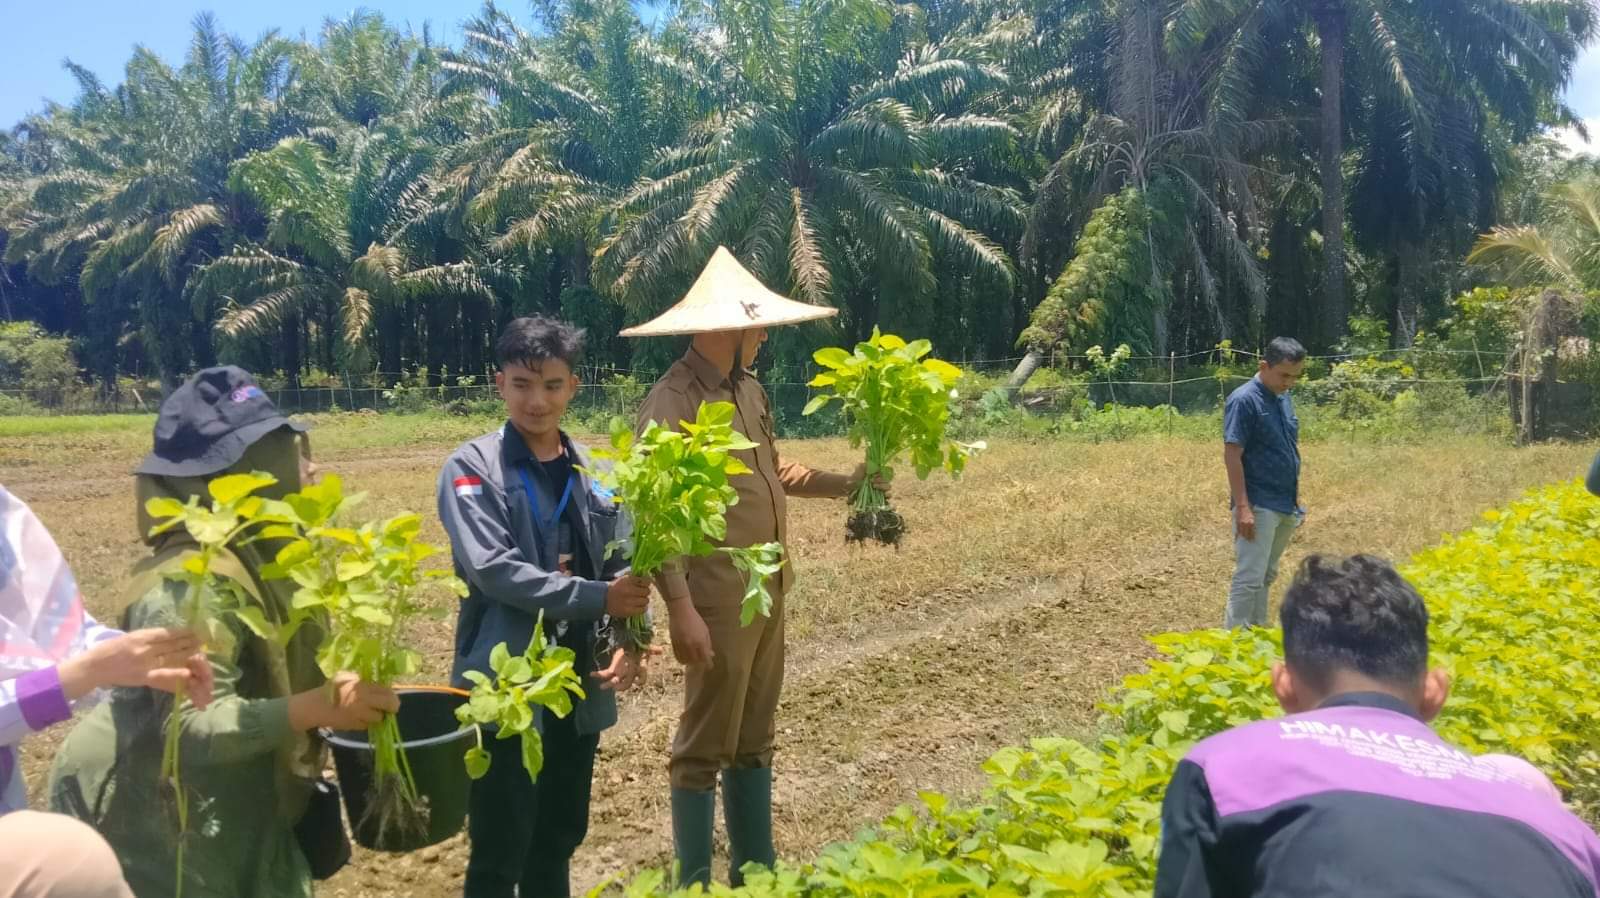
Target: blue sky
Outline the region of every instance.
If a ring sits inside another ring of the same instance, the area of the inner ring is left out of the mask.
[[[169,61],[180,61],[187,48],[193,19],[198,11],[212,10],[225,30],[249,41],[275,27],[288,36],[315,35],[327,17],[342,18],[359,7],[380,12],[392,23],[419,31],[427,24],[436,42],[459,45],[460,23],[479,12],[482,0],[216,0],[208,4],[201,0],[0,0],[0,21],[6,26],[3,41],[4,75],[0,77],[0,129],[43,107],[46,98],[65,104],[76,94],[76,84],[60,65],[68,57],[93,71],[109,86],[121,82],[122,69],[136,44],[142,44]],[[500,0],[499,7],[525,21],[530,15],[522,0]],[[644,13],[648,21],[656,14],[647,8]]]
[[[178,60],[186,50],[193,15],[202,8],[214,11],[225,29],[248,40],[275,26],[288,35],[316,32],[326,17],[343,17],[359,6],[381,12],[389,21],[417,29],[430,24],[435,39],[450,44],[459,43],[460,22],[479,11],[481,0],[369,0],[342,6],[338,0],[235,0],[204,5],[192,0],[0,0],[0,18],[6,23],[4,78],[0,83],[0,127],[6,127],[43,105],[44,97],[66,103],[75,93],[75,83],[59,64],[68,56],[97,73],[108,85],[121,81],[121,69],[135,44],[143,44],[169,60]],[[1592,122],[1600,145],[1600,46],[1586,51],[1577,68],[1567,98],[1579,114]],[[501,0],[502,8],[519,15],[526,11],[517,0]]]

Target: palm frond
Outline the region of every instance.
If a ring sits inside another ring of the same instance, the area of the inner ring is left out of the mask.
[[[1526,282],[1553,281],[1575,290],[1583,290],[1582,281],[1564,249],[1535,225],[1500,226],[1480,236],[1467,258],[1468,263],[1489,265],[1504,264],[1509,270],[1510,277]]]
[[[227,302],[215,328],[228,336],[240,336],[260,332],[283,321],[286,315],[313,304],[322,293],[316,285],[303,283],[283,288],[259,297],[247,305],[239,305],[231,301]]]
[[[832,275],[819,233],[824,225],[799,189],[790,189],[790,203],[792,208],[788,258],[790,268],[797,291],[803,301],[817,305],[829,305],[832,285]]]

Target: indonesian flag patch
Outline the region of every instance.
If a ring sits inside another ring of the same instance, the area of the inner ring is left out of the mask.
[[[482,478],[474,475],[468,475],[454,479],[453,484],[454,491],[458,498],[482,495]]]

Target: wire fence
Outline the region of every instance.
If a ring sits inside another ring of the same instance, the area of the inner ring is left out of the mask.
[[[1089,374],[1091,356],[1054,354],[1021,398],[1024,407],[1037,412],[1120,406],[1167,407],[1182,415],[1215,410],[1229,392],[1249,379],[1238,360],[1259,358],[1256,353],[1231,349],[1233,369],[1202,368],[1226,360],[1218,351],[1131,357],[1117,370],[1137,373],[1095,377]],[[260,377],[262,388],[286,414],[364,411],[395,413],[442,411],[458,414],[498,414],[498,398],[491,374],[366,373],[311,377],[292,385],[280,377]],[[1391,399],[1397,392],[1425,385],[1454,386],[1476,395],[1491,392],[1508,381],[1503,355],[1472,350],[1414,349],[1386,350],[1311,357],[1321,361],[1449,359],[1448,371],[1477,370],[1482,376],[1374,377],[1337,376],[1303,380],[1296,394],[1302,402],[1333,402],[1344,391],[1365,390]],[[123,382],[111,388],[67,387],[32,390],[0,390],[0,414],[88,415],[155,412],[163,396],[159,385]],[[570,408],[573,416],[593,421],[616,415],[630,418],[661,371],[613,366],[583,366],[577,371],[582,385]],[[812,394],[807,382],[821,369],[813,364],[768,366],[761,371],[780,429],[789,433],[824,432],[836,421],[826,414],[802,423],[801,411]],[[983,396],[998,389],[1023,357],[951,360],[973,375],[960,397],[968,407],[994,401]]]

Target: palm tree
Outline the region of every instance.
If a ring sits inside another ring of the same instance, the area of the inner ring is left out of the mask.
[[[195,302],[223,301],[226,307],[217,328],[229,336],[255,335],[284,322],[292,340],[307,323],[327,346],[341,340],[347,354],[368,344],[376,314],[406,317],[407,302],[475,299],[490,305],[496,302],[495,282],[515,276],[510,269],[470,259],[439,261],[430,257],[431,240],[414,240],[414,228],[433,210],[433,186],[426,176],[437,159],[438,149],[399,129],[381,126],[352,133],[333,153],[306,138],[287,138],[270,150],[254,153],[237,163],[229,183],[263,209],[268,221],[264,240],[244,243],[202,268],[190,285]],[[390,372],[401,370],[400,334],[380,330],[379,357]],[[284,369],[296,373],[301,367],[297,342],[290,343]],[[412,318],[407,327],[442,344],[444,335],[429,334]]]
[[[544,292],[542,307],[590,327],[597,334],[614,333],[621,325],[614,305],[601,301],[590,288],[590,258],[600,238],[605,211],[640,176],[653,149],[679,140],[685,122],[705,111],[707,98],[682,89],[679,63],[646,31],[628,0],[545,5],[538,36],[522,28],[491,2],[465,27],[463,50],[445,55],[443,68],[451,79],[446,92],[490,99],[475,132],[451,150],[441,182],[451,198],[458,231],[481,234],[491,252],[548,273],[538,281],[560,285]]]
[[[1253,86],[1273,80],[1260,66],[1271,26],[1283,21],[1304,21],[1314,33],[1320,68],[1318,159],[1322,198],[1323,284],[1323,341],[1331,343],[1344,333],[1350,310],[1345,263],[1345,140],[1349,130],[1343,110],[1350,99],[1381,101],[1401,123],[1399,151],[1415,159],[1429,155],[1436,139],[1448,139],[1449,125],[1440,119],[1441,98],[1465,92],[1475,93],[1492,112],[1522,115],[1518,108],[1559,108],[1558,94],[1579,51],[1594,33],[1594,13],[1580,0],[1527,4],[1504,0],[1448,0],[1411,4],[1397,0],[1317,0],[1305,5],[1289,0],[1181,0],[1168,31],[1169,46],[1181,52],[1206,53],[1219,49],[1241,63],[1236,76],[1219,83],[1221,101],[1231,108],[1250,109]]]
[[[1138,354],[1166,354],[1168,341],[1168,317],[1180,284],[1202,307],[1206,323],[1221,340],[1231,337],[1230,315],[1223,309],[1218,270],[1232,272],[1238,292],[1250,303],[1250,319],[1259,320],[1267,288],[1251,246],[1258,202],[1245,152],[1267,143],[1283,130],[1272,123],[1234,118],[1208,103],[1206,81],[1168,56],[1161,44],[1162,5],[1144,0],[1128,0],[1114,10],[1118,23],[1107,72],[1112,112],[1094,115],[1080,132],[1077,145],[1062,155],[1047,172],[1035,201],[1034,224],[1074,219],[1084,221],[1071,261],[1060,271],[1018,342],[1028,350],[1008,381],[1007,390],[1014,395],[1042,363],[1048,349],[1063,344],[1078,352],[1093,344],[1127,344]],[[1075,204],[1078,209],[1065,214],[1052,209]]]
[[[72,110],[55,109],[35,123],[35,139],[56,145],[60,158],[54,169],[21,185],[0,221],[12,234],[5,261],[27,263],[29,276],[45,284],[60,283],[75,273],[86,302],[127,308],[137,316],[147,352],[169,386],[193,363],[210,364],[215,358],[206,326],[209,309],[191,314],[182,301],[183,285],[192,266],[231,243],[248,225],[250,213],[226,185],[230,162],[300,127],[301,118],[281,100],[290,77],[290,44],[270,34],[248,48],[222,33],[211,15],[197,18],[186,64],[175,71],[146,49],[136,50],[123,85],[111,92],[86,70],[70,65],[80,84],[80,98]]]
[[[755,4],[689,6],[668,36],[679,40],[702,89],[716,92],[719,106],[685,143],[658,154],[647,174],[609,209],[616,224],[595,256],[595,275],[600,286],[637,313],[654,309],[721,244],[727,244],[760,277],[810,303],[844,305],[848,332],[861,333],[879,319],[884,295],[902,318],[885,326],[914,325],[918,303],[934,286],[935,258],[949,259],[961,271],[1009,293],[1014,277],[1009,255],[989,235],[1021,231],[1018,195],[975,176],[986,159],[1006,153],[1017,133],[1001,119],[955,110],[973,94],[1005,84],[999,68],[975,61],[949,45],[908,44],[892,7],[878,0],[764,0]]]

